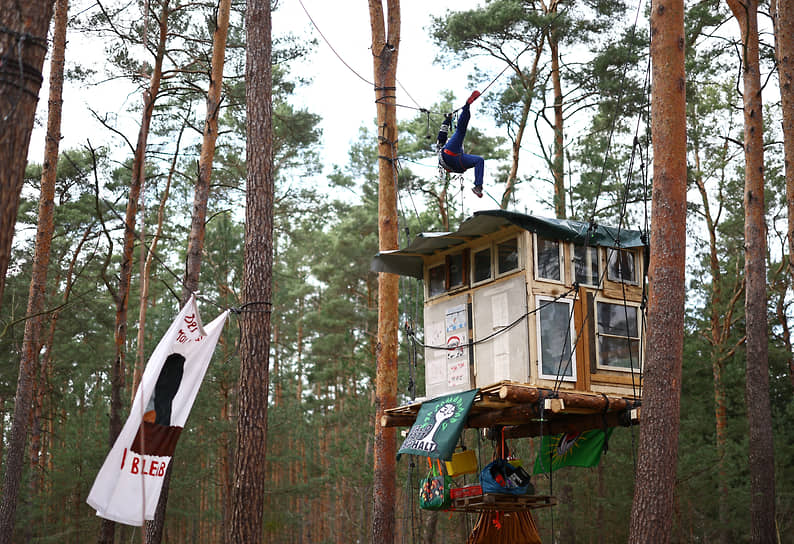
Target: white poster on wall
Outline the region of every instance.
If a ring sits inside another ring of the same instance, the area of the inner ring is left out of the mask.
[[[460,305],[447,309],[445,316],[445,324],[447,355],[447,385],[450,390],[456,390],[460,388],[469,388],[468,341],[467,305]]]

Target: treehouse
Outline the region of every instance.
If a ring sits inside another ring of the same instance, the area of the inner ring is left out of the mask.
[[[544,218],[501,210],[475,212],[456,232],[420,234],[406,249],[378,253],[373,262],[373,270],[424,279],[424,348],[426,400],[475,388],[480,390],[468,418],[467,426],[523,425],[510,431],[513,436],[528,436],[610,425],[629,424],[638,417],[643,354],[643,308],[646,247],[641,232],[574,221]],[[387,411],[381,423],[386,426],[411,425],[421,402]],[[546,429],[538,429],[538,421],[546,423]]]

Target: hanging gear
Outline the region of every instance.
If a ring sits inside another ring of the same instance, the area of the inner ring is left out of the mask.
[[[452,113],[447,113],[440,127],[439,132],[437,138],[437,149],[441,150],[447,142],[449,129],[451,128],[452,120]]]

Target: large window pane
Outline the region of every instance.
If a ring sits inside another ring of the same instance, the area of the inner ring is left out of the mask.
[[[499,275],[519,268],[518,242],[515,238],[497,244],[497,252],[498,264],[497,268]]]
[[[491,251],[489,247],[485,249],[474,253],[474,273],[473,282],[477,283],[491,278]]]
[[[538,321],[539,357],[542,377],[554,379],[558,376],[565,378],[573,378],[575,365],[571,352],[572,339],[570,330],[571,326],[570,312],[572,307],[569,302],[555,301],[548,299],[538,299],[539,310],[537,314]]]
[[[613,249],[607,249],[608,259],[608,278],[610,281],[630,283],[636,283],[635,258],[635,254],[629,251]]]
[[[599,333],[627,337],[625,336],[637,337],[637,307],[619,304],[615,304],[599,302],[598,307],[598,319]]]
[[[638,328],[638,307],[613,303],[597,302],[597,322],[598,330],[597,345],[599,366],[629,370],[640,368],[640,346]]]
[[[448,256],[449,276],[449,284],[450,288],[462,285],[464,281],[464,257],[462,253]]]
[[[559,242],[545,239],[537,235],[537,269],[539,278],[561,281],[560,250],[560,246]]]
[[[575,281],[580,284],[584,285],[599,286],[599,272],[598,249],[592,246],[574,245],[574,254],[573,258],[575,273]]]
[[[599,336],[598,341],[598,347],[602,366],[623,368],[627,370],[639,368],[639,341],[634,339],[618,338],[613,337]]]
[[[429,269],[429,282],[428,291],[430,297],[443,293],[445,290],[445,265],[441,265]]]

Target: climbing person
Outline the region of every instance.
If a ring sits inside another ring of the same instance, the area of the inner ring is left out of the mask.
[[[463,148],[463,143],[471,115],[469,106],[480,96],[480,92],[475,90],[468,99],[462,109],[454,134],[447,141],[447,137],[452,121],[452,114],[448,114],[443,121],[438,135],[439,161],[440,166],[449,172],[462,173],[473,167],[475,179],[472,191],[481,199],[483,194],[484,161],[483,157],[464,153]]]

